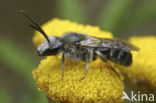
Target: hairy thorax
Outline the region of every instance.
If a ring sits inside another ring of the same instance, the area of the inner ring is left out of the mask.
[[[84,48],[79,48],[75,46],[73,46],[69,45],[71,46],[67,45],[64,47],[64,53],[66,58],[69,59],[73,60],[74,61],[85,61],[86,59],[86,57],[88,50]]]

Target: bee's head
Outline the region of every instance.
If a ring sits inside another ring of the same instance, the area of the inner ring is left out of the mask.
[[[36,21],[30,17],[26,12],[22,10],[21,13],[25,15],[34,25],[28,25],[31,27],[35,29],[41,33],[45,38],[46,39],[38,48],[38,52],[39,56],[42,56],[55,55],[59,54],[62,50],[63,46],[63,43],[61,38],[53,36],[49,36],[49,38],[47,35],[43,30],[37,23],[38,22],[34,22]]]
[[[41,56],[56,55],[60,53],[62,51],[63,45],[62,39],[58,37],[50,36],[48,38],[50,42],[50,44],[46,39],[38,48],[38,55]]]

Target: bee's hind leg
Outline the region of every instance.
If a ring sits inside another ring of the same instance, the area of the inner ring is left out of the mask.
[[[105,62],[109,65],[112,70],[112,71],[116,73],[119,78],[120,76],[120,75],[114,68],[108,61],[107,59],[101,52],[97,51],[96,50],[96,54]]]
[[[62,53],[62,57],[61,62],[62,66],[61,64],[62,68],[62,75],[61,80],[63,80],[64,74],[64,64],[65,58],[64,53]]]

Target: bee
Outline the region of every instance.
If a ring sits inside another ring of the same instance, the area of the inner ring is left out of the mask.
[[[39,46],[37,51],[39,56],[55,56],[61,53],[62,53],[62,57],[61,61],[62,65],[62,78],[63,80],[64,72],[64,63],[66,59],[70,59],[74,61],[82,61],[86,62],[86,69],[83,78],[81,78],[81,80],[85,79],[87,75],[89,67],[90,62],[95,60],[98,57],[103,61],[109,64],[112,70],[119,76],[119,75],[111,65],[108,61],[111,61],[118,64],[125,66],[130,66],[132,63],[132,55],[130,51],[137,51],[140,49],[139,48],[122,40],[118,39],[102,38],[100,38],[92,36],[85,34],[78,33],[72,32],[68,31],[70,32],[64,33],[61,37],[53,36],[47,36],[47,35],[43,30],[37,23],[34,19],[29,16],[25,11],[21,11],[21,13],[25,15],[25,16],[34,24],[29,26],[39,31],[43,36],[44,36],[46,40]]]

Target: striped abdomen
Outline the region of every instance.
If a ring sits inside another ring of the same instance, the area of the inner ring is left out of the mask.
[[[116,50],[108,49],[106,50],[100,50],[101,53],[104,54],[107,59],[119,64],[126,66],[130,66],[132,63],[132,54],[130,52],[126,51]]]

